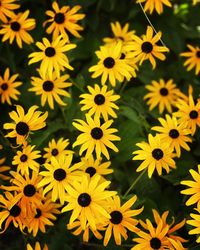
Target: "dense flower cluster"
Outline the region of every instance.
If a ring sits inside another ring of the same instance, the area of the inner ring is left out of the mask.
[[[32,17],[32,11],[22,9],[18,0],[0,0],[0,32],[2,44],[9,42],[8,46],[27,52],[26,65],[30,70],[31,74],[16,73],[16,67],[6,66],[0,76],[0,103],[9,109],[6,120],[2,125],[1,136],[6,145],[0,145],[0,191],[0,233],[5,233],[12,224],[24,234],[35,238],[34,244],[27,242],[27,250],[48,250],[48,245],[38,242],[38,235],[46,234],[49,227],[56,227],[56,219],[64,218],[67,230],[76,236],[81,236],[83,242],[87,243],[91,240],[100,240],[104,248],[112,241],[121,246],[125,240],[132,239],[131,250],[184,250],[186,241],[178,232],[186,223],[196,228],[190,230],[188,234],[197,234],[197,244],[200,240],[200,164],[197,172],[192,167],[189,171],[194,180],[183,180],[179,183],[188,187],[180,193],[191,196],[186,202],[186,206],[196,205],[195,212],[190,214],[191,220],[182,219],[176,225],[174,216],[169,220],[170,209],[163,212],[156,208],[152,209],[153,217],[146,218],[143,214],[146,204],[133,188],[147,170],[147,180],[166,176],[177,168],[177,163],[183,154],[183,150],[190,151],[200,124],[200,101],[193,92],[192,86],[188,87],[187,95],[172,78],[163,76],[149,82],[144,87],[149,93],[142,92],[144,105],[152,113],[154,108],[158,108],[157,115],[155,110],[153,125],[141,133],[142,140],[132,144],[133,161],[142,161],[136,168],[131,160],[133,173],[142,172],[126,192],[115,185],[110,177],[113,172],[117,177],[118,173],[113,163],[120,153],[120,146],[123,142],[123,124],[118,117],[130,117],[135,121],[134,111],[122,108],[127,104],[123,94],[128,83],[140,78],[142,67],[147,64],[154,73],[160,62],[167,60],[171,49],[162,42],[163,32],[157,31],[151,24],[145,27],[146,32],[140,34],[127,23],[123,25],[118,21],[110,22],[112,35],[104,37],[94,55],[93,64],[86,69],[91,81],[82,86],[78,76],[74,80],[70,73],[77,68],[73,60],[73,55],[79,46],[86,16],[79,5],[62,5],[56,1],[51,2],[51,9],[45,10],[46,17],[42,24]],[[187,71],[196,70],[192,73],[198,77],[200,73],[200,47],[194,44],[187,44],[189,51],[182,51],[178,60],[187,57],[183,63]],[[143,11],[152,14],[156,12],[161,15],[167,7],[173,8],[173,0],[138,0],[134,3],[139,5]],[[28,107],[19,99],[23,97],[24,89],[37,100],[39,95],[39,102]],[[43,33],[37,36],[33,33],[38,24]],[[69,105],[75,109],[70,111],[65,108]],[[141,111],[140,118],[148,121]],[[80,92],[72,91],[75,85]],[[11,161],[7,164],[7,153]],[[78,105],[72,102],[78,98]],[[194,0],[193,5],[199,2]],[[63,117],[59,121],[58,116]],[[58,134],[56,128],[60,129]]]

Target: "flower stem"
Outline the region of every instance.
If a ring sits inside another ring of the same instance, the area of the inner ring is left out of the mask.
[[[138,182],[142,177],[146,171],[146,169],[144,169],[140,174],[133,182],[129,188],[125,193],[123,197],[124,200],[126,197]]]

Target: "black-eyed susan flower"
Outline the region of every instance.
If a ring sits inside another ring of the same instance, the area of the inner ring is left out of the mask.
[[[180,55],[187,58],[185,62],[184,61],[184,65],[187,69],[187,71],[189,71],[193,69],[194,67],[195,69],[195,74],[198,75],[200,71],[200,48],[197,46],[195,47],[189,44],[186,46],[188,47],[190,51],[181,53]]]
[[[136,77],[135,68],[131,66],[124,60],[120,58],[121,56],[122,48],[122,44],[123,43],[119,42],[115,44],[113,44],[110,46],[100,46],[100,50],[95,52],[99,60],[99,61],[96,65],[89,68],[89,72],[94,72],[91,77],[94,78],[101,76],[101,82],[103,86],[106,82],[108,80],[112,86],[116,86],[116,80],[120,81],[118,82],[123,82],[124,79],[130,80],[132,76]]]
[[[23,213],[21,205],[19,203],[15,203],[15,197],[12,193],[8,192],[6,192],[4,193],[5,197],[2,195],[0,195],[0,205],[1,209],[0,214],[0,227],[2,231],[0,232],[2,233],[6,231],[10,224],[12,222],[15,227],[20,229],[22,232],[25,226],[25,220],[24,222],[25,217],[24,213]]]
[[[2,40],[2,42],[6,42],[4,41],[9,40],[10,44],[12,44],[14,40],[15,38],[17,43],[17,44],[21,49],[22,47],[22,42],[26,42],[24,43],[29,44],[33,43],[33,39],[29,33],[27,32],[34,29],[35,27],[35,19],[31,18],[28,18],[29,13],[30,11],[29,10],[25,11],[26,12],[15,14],[13,12],[8,23],[4,24],[2,24],[2,29],[0,30],[0,34],[3,35]]]
[[[20,95],[20,93],[17,89],[21,84],[22,86],[22,82],[16,80],[19,74],[15,74],[11,76],[10,77],[10,72],[9,68],[7,68],[4,73],[4,76],[0,76],[0,93],[1,103],[5,103],[6,102],[10,105],[12,105],[11,100],[11,99],[18,100],[18,95]]]
[[[176,103],[179,98],[183,99],[184,95],[176,86],[172,79],[166,81],[163,79],[158,80],[160,81],[152,81],[151,84],[145,86],[145,88],[150,92],[144,96],[144,99],[147,100],[147,104],[149,105],[149,110],[151,110],[157,106],[158,106],[159,110],[159,113],[164,113],[162,112],[166,109],[169,113],[172,113],[172,106],[176,106]]]
[[[188,101],[182,100],[178,100],[177,105],[178,111],[173,113],[178,119],[179,124],[180,123],[184,123],[188,129],[189,128],[191,131],[191,133],[193,136],[196,131],[196,126],[200,127],[200,100],[197,100],[197,103],[195,103],[192,95],[189,95],[189,97]]]
[[[46,233],[46,226],[52,226],[54,225],[53,220],[54,222],[57,218],[56,215],[60,214],[60,212],[58,208],[60,207],[60,205],[52,202],[51,199],[52,198],[47,197],[46,199],[41,202],[41,203],[36,205],[33,212],[33,216],[26,219],[26,225],[28,229],[28,232],[33,234],[33,235],[35,238],[38,233],[38,231],[41,231],[42,233]]]
[[[65,90],[73,84],[71,83],[66,81],[69,77],[68,73],[58,78],[55,71],[53,72],[51,76],[49,75],[42,75],[39,69],[40,78],[38,77],[31,77],[31,84],[34,86],[28,90],[34,92],[35,92],[36,95],[40,95],[41,97],[41,105],[44,106],[46,102],[48,103],[51,109],[54,109],[54,101],[60,105],[65,107],[66,103],[64,103],[60,97],[61,96],[70,97],[70,95],[68,91]]]
[[[125,44],[130,41],[132,41],[132,37],[135,32],[134,30],[130,30],[129,32],[129,23],[127,23],[122,27],[120,23],[118,21],[114,23],[109,24],[111,25],[112,32],[114,36],[115,37],[107,37],[102,40],[107,44],[109,44],[121,41],[124,45]]]
[[[37,243],[36,241],[35,246],[36,247],[32,247],[28,242],[27,246],[27,250],[48,250],[48,247],[45,243],[43,249],[38,241]]]
[[[48,143],[48,147],[44,148],[45,153],[44,154],[43,156],[46,160],[46,162],[49,162],[52,156],[53,156],[57,159],[62,156],[65,155],[73,154],[73,151],[71,150],[66,149],[69,145],[69,139],[65,139],[62,137],[57,140],[53,139]]]
[[[184,219],[180,222],[176,224],[175,223],[175,219],[176,218],[172,217],[172,222],[170,223],[167,222],[168,216],[169,215],[169,211],[165,211],[160,217],[160,214],[154,208],[153,210],[153,214],[156,225],[158,226],[160,221],[162,220],[163,224],[163,228],[164,227],[168,225],[169,226],[169,230],[167,234],[167,237],[169,241],[169,246],[171,242],[170,250],[171,248],[174,249],[174,248],[177,250],[183,250],[185,249],[182,244],[183,243],[187,242],[188,241],[176,234],[176,230],[177,231],[182,228],[185,224],[186,220]]]
[[[133,160],[141,160],[143,161],[136,170],[138,172],[143,170],[147,168],[148,170],[148,174],[149,178],[151,178],[154,171],[157,170],[158,174],[162,176],[162,169],[165,169],[168,174],[170,170],[170,168],[174,169],[176,166],[175,167],[175,162],[172,158],[173,156],[172,151],[173,153],[173,148],[169,147],[169,146],[165,141],[161,140],[160,135],[156,135],[154,138],[151,134],[149,134],[148,139],[148,143],[146,142],[142,142],[135,144],[142,149],[138,150],[137,150],[132,153],[137,155],[133,157]]]
[[[197,237],[196,242],[199,243],[200,243],[200,211],[199,209],[195,209],[195,211],[198,213],[190,213],[190,215],[191,219],[187,220],[187,222],[186,223],[194,227],[196,227],[192,229],[188,232],[189,234],[190,235],[197,235]]]
[[[144,8],[145,13],[147,11],[149,11],[151,15],[152,14],[154,10],[159,14],[162,14],[163,12],[163,5],[165,5],[169,7],[172,7],[171,0],[137,0],[137,3],[145,3]]]
[[[54,202],[59,199],[60,203],[64,205],[65,197],[67,192],[67,188],[72,182],[78,178],[79,178],[76,173],[75,170],[76,170],[76,166],[71,167],[71,165],[73,154],[68,154],[70,155],[64,156],[64,155],[57,159],[54,157],[52,157],[50,163],[45,163],[44,166],[46,170],[39,173],[39,175],[43,177],[39,183],[38,184],[38,188],[43,187],[44,187],[43,191],[43,195],[46,195],[49,191],[53,191],[51,193],[51,198],[53,202]]]
[[[96,224],[96,230],[92,229],[88,222],[86,225],[86,228],[84,229],[82,228],[80,220],[77,220],[70,224],[67,224],[67,229],[70,230],[75,230],[71,233],[76,236],[77,236],[81,234],[82,232],[82,236],[83,242],[89,242],[90,232],[99,240],[101,240],[103,237],[99,230],[105,230],[101,224]]]
[[[165,143],[169,144],[169,147],[171,147],[175,150],[177,157],[180,157],[181,153],[181,147],[188,151],[190,150],[190,148],[187,143],[188,142],[192,142],[191,138],[187,135],[190,135],[191,132],[190,129],[186,128],[186,125],[183,123],[178,123],[176,117],[171,117],[168,115],[166,115],[165,119],[163,118],[158,118],[158,119],[161,124],[161,126],[156,126],[152,127],[152,130],[159,132],[160,138],[165,141]]]
[[[93,152],[94,150],[96,153],[96,158],[100,158],[102,153],[108,159],[110,159],[109,153],[107,149],[107,147],[115,151],[116,152],[118,152],[118,148],[111,142],[114,141],[119,141],[120,139],[121,138],[113,134],[114,133],[118,131],[118,130],[114,128],[110,128],[110,127],[113,122],[113,120],[109,120],[105,122],[104,122],[101,126],[99,117],[95,116],[93,120],[89,115],[86,114],[86,120],[87,122],[84,121],[79,119],[75,119],[75,122],[72,123],[74,127],[75,127],[82,132],[77,138],[73,145],[73,147],[75,147],[79,145],[81,145],[79,152],[81,156],[86,149],[86,153],[84,157],[89,158]]]
[[[94,87],[88,86],[87,87],[90,93],[88,94],[81,94],[80,97],[84,99],[79,102],[83,105],[81,108],[82,111],[89,110],[88,113],[90,116],[95,115],[99,117],[102,115],[105,121],[108,120],[108,116],[110,115],[111,117],[116,118],[117,116],[114,110],[112,109],[116,109],[118,110],[119,108],[114,102],[118,100],[120,97],[119,95],[115,95],[113,90],[109,90],[108,91],[107,86],[104,85],[101,89],[99,85],[95,84]]]
[[[184,190],[181,191],[181,193],[186,195],[190,195],[190,198],[186,201],[186,205],[188,206],[192,205],[197,204],[198,208],[200,208],[200,165],[198,165],[198,172],[192,169],[189,170],[190,173],[193,179],[194,180],[187,180],[181,181],[181,184],[184,185],[188,186],[188,188]]]
[[[7,191],[12,191],[16,192],[16,194],[12,199],[12,203],[10,207],[8,208],[10,208],[19,202],[23,208],[23,211],[26,217],[28,218],[33,211],[34,207],[35,206],[39,203],[41,203],[43,197],[40,190],[37,187],[37,185],[41,179],[37,172],[31,172],[33,173],[28,175],[26,174],[23,176],[19,173],[13,171],[9,171],[12,177],[10,186],[6,186],[2,185],[2,189],[6,190]]]
[[[16,143],[19,144],[24,144],[26,143],[26,139],[31,131],[35,131],[41,129],[46,126],[46,122],[45,121],[48,115],[48,112],[45,112],[43,115],[42,112],[36,110],[38,107],[35,105],[30,108],[29,109],[27,113],[25,114],[23,107],[19,105],[16,105],[16,110],[18,111],[11,111],[9,114],[10,118],[14,121],[13,122],[4,124],[4,129],[8,130],[12,130],[5,137],[16,138]]]
[[[122,205],[121,204],[120,197],[116,195],[116,196],[113,197],[108,199],[108,206],[107,210],[110,215],[110,219],[106,219],[104,223],[106,228],[103,245],[104,244],[105,247],[108,243],[111,237],[113,231],[114,238],[117,245],[121,245],[121,237],[123,237],[125,241],[128,238],[127,229],[132,232],[137,232],[140,230],[135,226],[138,224],[138,220],[132,217],[136,216],[142,212],[143,208],[135,210],[132,210],[131,207],[135,202],[137,198],[138,197],[134,196],[127,201],[127,202]]]
[[[164,61],[166,58],[163,52],[167,52],[170,50],[166,47],[157,45],[157,42],[161,39],[162,33],[159,31],[154,37],[154,32],[151,26],[147,26],[146,34],[141,36],[141,38],[135,35],[133,35],[133,42],[130,42],[127,46],[126,44],[125,48],[133,58],[134,56],[137,62],[138,61],[140,66],[145,60],[149,60],[152,65],[152,66],[154,70],[156,66],[156,62],[155,58],[157,58],[160,60]]]
[[[21,6],[18,4],[16,4],[16,0],[1,0],[0,9],[0,20],[2,20],[5,24],[8,20],[7,16],[8,17],[12,17],[13,13],[13,11],[19,8]]]
[[[96,223],[98,223],[106,218],[110,219],[109,213],[105,210],[104,205],[106,199],[116,194],[116,191],[112,191],[104,190],[110,185],[110,181],[105,181],[99,185],[99,182],[101,177],[97,174],[90,178],[88,175],[83,175],[80,181],[74,181],[71,186],[67,186],[67,194],[65,198],[68,203],[62,210],[62,212],[71,211],[72,209],[72,213],[70,217],[69,224],[71,224],[77,219],[79,218],[82,229],[85,230],[87,223],[90,225],[93,230],[96,230]]]
[[[13,159],[12,164],[17,166],[17,172],[21,172],[22,175],[27,174],[29,174],[30,169],[31,169],[36,172],[39,172],[39,163],[35,160],[41,157],[40,152],[39,150],[34,150],[35,146],[27,145],[22,148],[22,150],[17,150],[16,154]]]
[[[82,174],[83,172],[89,174],[90,176],[91,177],[97,173],[98,174],[102,177],[102,181],[105,181],[104,176],[105,176],[112,173],[113,171],[113,169],[110,169],[111,162],[110,161],[102,162],[102,158],[97,158],[97,159],[92,156],[94,155],[92,155],[88,158],[82,157],[80,162],[79,162],[75,164],[77,168],[81,173]]]
[[[79,35],[79,31],[81,31],[84,29],[77,22],[85,17],[85,14],[76,13],[81,9],[81,6],[77,5],[71,8],[69,7],[71,6],[64,6],[60,8],[58,4],[55,0],[52,4],[53,11],[49,10],[46,11],[46,15],[50,18],[46,21],[45,21],[43,25],[46,25],[47,23],[51,23],[50,24],[46,31],[49,35],[53,33],[53,37],[55,38],[60,35],[65,36],[69,42],[69,38],[68,34],[70,33],[74,36],[78,38],[82,37]]]
[[[131,250],[163,250],[167,249],[174,250],[174,248],[169,248],[169,242],[166,236],[167,236],[168,230],[169,230],[169,226],[168,225],[164,226],[162,221],[161,219],[159,223],[155,228],[152,223],[149,219],[146,219],[146,221],[144,230],[145,231],[141,230],[135,233],[140,237],[133,238],[133,241],[136,242],[136,246],[132,247]]]
[[[37,62],[42,61],[40,65],[40,72],[44,78],[47,73],[51,78],[53,74],[54,69],[58,78],[60,77],[60,71],[62,71],[66,68],[72,70],[73,70],[73,67],[69,65],[69,61],[67,56],[66,56],[65,52],[70,50],[76,47],[76,45],[74,44],[68,44],[66,38],[64,38],[60,35],[55,39],[51,42],[46,38],[42,38],[42,42],[36,42],[36,46],[42,51],[40,52],[34,52],[29,55],[30,60],[29,61],[29,65]]]

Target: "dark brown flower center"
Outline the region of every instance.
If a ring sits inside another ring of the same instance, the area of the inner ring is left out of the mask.
[[[26,154],[22,154],[20,158],[21,163],[22,162],[26,162],[28,158]]]
[[[103,136],[103,132],[101,128],[97,127],[96,127],[91,130],[91,134],[92,138],[98,140],[102,138]]]
[[[153,47],[152,43],[151,43],[147,41],[145,42],[143,42],[141,48],[143,52],[147,54],[152,52],[153,48]]]
[[[31,184],[29,184],[25,186],[23,191],[25,196],[30,197],[34,196],[36,192],[36,188]]]
[[[21,212],[21,208],[17,205],[15,205],[9,210],[11,211],[9,211],[11,216],[15,217],[19,216]]]
[[[103,63],[106,68],[113,68],[115,64],[115,60],[111,57],[108,57],[104,59]]]
[[[86,207],[90,205],[91,201],[91,196],[87,193],[83,193],[79,195],[78,200],[78,204],[83,207]]]
[[[121,53],[120,59],[124,59],[125,58],[125,54],[123,53]]]
[[[153,250],[159,250],[161,246],[161,242],[160,239],[159,239],[155,237],[150,240],[150,245]]]
[[[123,216],[121,212],[119,211],[112,211],[110,215],[111,217],[110,221],[114,224],[120,224],[123,219]]]
[[[198,117],[198,112],[196,110],[192,110],[189,114],[190,118],[193,119],[197,119]]]
[[[58,149],[54,148],[55,149],[52,149],[51,153],[53,156],[57,156],[59,152],[58,153]]]
[[[42,211],[41,210],[37,208],[36,211],[36,216],[35,214],[34,218],[40,218],[42,214]]]
[[[64,23],[65,19],[65,17],[63,13],[56,13],[54,17],[54,21],[58,24],[60,24]]]
[[[196,57],[199,58],[200,58],[200,51],[199,49],[196,53]]]
[[[1,88],[4,92],[5,91],[8,89],[8,84],[7,83],[3,83],[1,86]]]
[[[27,124],[24,122],[19,122],[18,124],[17,122],[16,128],[16,132],[20,135],[24,136],[25,135],[29,132],[29,128]]]
[[[105,103],[105,99],[104,95],[100,94],[97,94],[94,99],[95,104],[100,105],[101,105]]]
[[[15,21],[11,23],[11,29],[16,32],[20,30],[21,26],[17,21]]]
[[[167,88],[164,87],[160,89],[160,94],[163,96],[167,96],[169,92]]]
[[[53,82],[48,80],[44,82],[42,88],[43,86],[43,90],[47,92],[49,92],[53,90],[54,86]]]
[[[156,158],[154,159],[159,160],[163,158],[163,154],[164,155],[162,150],[158,148],[157,148],[153,150],[152,153],[153,158]]]
[[[61,168],[57,169],[54,171],[54,179],[58,181],[61,181],[65,179],[67,175],[65,170]]]
[[[96,169],[93,167],[89,167],[84,171],[90,175],[91,178],[96,172]]]
[[[169,136],[174,139],[178,138],[179,136],[179,131],[176,129],[171,129],[169,132]]]
[[[48,57],[53,57],[56,53],[55,49],[52,47],[47,47],[45,50],[45,55]]]

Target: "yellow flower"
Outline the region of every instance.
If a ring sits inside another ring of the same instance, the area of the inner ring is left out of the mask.
[[[65,139],[62,137],[57,141],[54,140],[56,139],[51,139],[53,140],[49,141],[48,146],[47,148],[44,148],[45,154],[44,153],[43,157],[46,158],[46,162],[49,162],[52,156],[53,156],[57,159],[61,157],[62,155],[66,156],[65,155],[73,154],[73,151],[71,150],[65,149],[68,147],[69,143],[69,139]]]
[[[27,246],[27,250],[48,250],[48,247],[45,243],[44,248],[41,248],[41,246],[39,242],[36,242],[35,246],[33,249],[32,247],[28,242]]]
[[[145,101],[147,98],[147,103],[149,106],[149,110],[151,110],[157,106],[158,106],[159,110],[159,113],[163,113],[163,112],[166,108],[169,113],[172,113],[172,106],[176,106],[177,101],[179,98],[182,99],[186,100],[187,99],[185,95],[178,89],[172,79],[165,81],[162,79],[158,80],[160,81],[152,81],[151,85],[146,85],[145,88],[150,92],[144,96]]]
[[[179,236],[175,234],[173,234],[185,225],[185,219],[178,223],[179,224],[174,225],[175,221],[175,219],[173,216],[172,221],[169,225],[167,222],[167,218],[169,214],[169,211],[166,211],[160,216],[158,212],[154,209],[153,210],[154,221],[155,220],[157,227],[159,224],[161,220],[163,223],[163,227],[168,226],[169,226],[169,230],[167,234],[167,238],[169,241],[169,245],[173,250],[174,248],[177,250],[187,250],[182,246],[182,242],[183,243],[188,241]],[[145,226],[145,224],[142,225]]]
[[[77,138],[73,145],[73,147],[80,145],[82,145],[79,152],[81,156],[86,149],[86,153],[85,158],[89,158],[93,152],[95,150],[97,158],[100,158],[102,153],[108,160],[110,157],[108,151],[106,147],[110,148],[116,152],[118,152],[118,150],[116,146],[111,142],[114,141],[119,141],[120,137],[112,134],[116,132],[119,130],[110,127],[113,122],[113,120],[109,120],[105,122],[104,122],[101,126],[99,117],[95,116],[93,120],[89,115],[86,115],[86,119],[87,123],[84,121],[79,119],[75,119],[75,122],[72,123],[74,127],[75,127],[82,132]]]
[[[30,60],[29,61],[29,65],[37,62],[42,61],[40,67],[40,71],[43,77],[47,76],[45,75],[48,74],[52,79],[53,72],[55,69],[56,75],[59,79],[60,75],[60,71],[62,71],[66,68],[72,70],[73,70],[73,67],[69,65],[69,61],[66,55],[65,56],[65,52],[70,50],[76,47],[76,45],[74,44],[67,44],[67,40],[61,36],[59,36],[50,43],[48,39],[43,37],[42,41],[44,42],[36,42],[36,46],[42,51],[40,52],[34,52],[29,55]]]
[[[121,245],[121,236],[126,240],[128,239],[127,230],[127,229],[132,232],[137,232],[140,230],[135,226],[138,224],[138,220],[133,218],[132,217],[137,215],[141,213],[143,209],[143,208],[135,210],[130,209],[133,204],[134,204],[137,198],[138,197],[134,196],[128,200],[125,204],[121,205],[120,197],[116,195],[112,198],[108,199],[108,206],[107,211],[108,211],[110,215],[110,219],[106,219],[104,223],[107,228],[106,229],[104,238],[104,242],[103,243],[106,247],[111,237],[113,231],[114,238],[117,245]]]
[[[2,20],[5,24],[8,20],[7,17],[12,17],[14,13],[12,12],[15,10],[19,8],[20,6],[21,5],[14,3],[17,1],[15,0],[1,0],[0,9],[0,20]]]
[[[110,185],[110,181],[106,181],[100,184],[99,185],[100,176],[97,174],[90,178],[88,175],[83,175],[80,182],[74,181],[71,186],[67,185],[67,194],[65,199],[68,203],[62,210],[62,212],[71,211],[72,209],[72,215],[71,213],[69,224],[71,224],[77,219],[79,219],[81,224],[82,229],[85,230],[87,223],[90,225],[93,230],[96,230],[96,224],[100,221],[111,217],[105,209],[103,205],[105,203],[105,199],[112,196],[117,193],[113,191],[104,190]]]
[[[56,220],[57,219],[55,215],[60,213],[61,212],[57,209],[61,206],[57,204],[52,202],[51,199],[52,198],[47,197],[46,199],[42,201],[42,203],[36,205],[36,206],[34,209],[33,216],[28,218],[27,219],[26,221],[28,229],[28,232],[33,234],[33,235],[35,238],[39,230],[43,233],[46,233],[46,229],[45,226],[52,226],[54,225],[52,221]]]
[[[23,107],[19,105],[16,105],[17,112],[12,110],[9,114],[10,118],[14,121],[11,123],[5,123],[4,125],[4,129],[11,130],[6,136],[7,137],[16,138],[16,143],[19,144],[24,144],[26,143],[26,139],[31,131],[35,131],[40,129],[46,126],[46,122],[45,121],[48,115],[48,112],[45,112],[43,115],[42,112],[36,110],[38,107],[34,105],[28,111],[26,115],[23,108]]]
[[[51,109],[54,109],[54,101],[58,103],[60,105],[65,107],[66,103],[64,103],[60,97],[61,96],[70,97],[70,94],[65,90],[73,84],[65,81],[69,78],[68,74],[63,75],[58,78],[55,71],[52,74],[52,76],[48,75],[43,76],[39,69],[40,78],[38,77],[31,77],[31,84],[34,86],[28,90],[34,92],[35,92],[36,95],[41,95],[41,104],[43,107],[47,101]]]
[[[17,165],[17,172],[21,172],[22,175],[27,174],[29,174],[29,169],[31,169],[36,172],[39,172],[39,166],[40,166],[38,162],[36,162],[36,159],[40,158],[40,151],[38,150],[34,150],[35,146],[27,145],[21,150],[18,150],[16,154],[13,159],[12,163],[13,165]]]
[[[139,65],[141,65],[145,60],[149,60],[152,65],[153,69],[155,69],[156,65],[155,57],[156,58],[160,60],[164,61],[166,57],[163,53],[164,52],[169,52],[169,48],[162,46],[158,46],[157,43],[161,38],[162,34],[160,31],[154,36],[153,35],[153,30],[151,26],[147,26],[146,34],[141,36],[141,38],[135,35],[133,35],[133,42],[131,42],[127,45],[125,46],[125,50],[128,51],[130,56],[135,57],[136,61],[139,61]]]
[[[188,67],[187,68],[187,71],[189,71],[193,69],[194,67],[195,69],[195,74],[198,75],[200,71],[200,48],[197,46],[195,47],[189,44],[186,46],[191,50],[188,52],[184,52],[180,54],[180,55],[184,57],[188,57],[186,61],[184,62],[184,66]]]
[[[171,0],[137,0],[137,3],[141,3],[145,2],[144,11],[146,11],[144,12],[149,11],[151,15],[152,14],[154,10],[159,14],[162,14],[163,12],[163,5],[165,5],[169,7],[172,7]]]
[[[29,10],[28,10],[23,13],[14,14],[10,15],[10,21],[7,23],[2,25],[2,29],[0,30],[0,34],[3,35],[2,42],[3,42],[9,39],[10,44],[12,44],[14,39],[16,39],[16,41],[19,47],[22,48],[22,41],[28,44],[29,44],[33,43],[33,39],[29,33],[26,31],[29,31],[35,28],[35,19],[31,18],[28,18],[29,12]]]
[[[146,219],[145,227],[145,231],[141,230],[138,232],[135,233],[139,236],[138,238],[134,238],[133,241],[136,242],[136,246],[132,247],[131,250],[162,250],[169,249],[169,242],[167,238],[167,234],[169,229],[169,226],[168,225],[164,226],[162,220],[160,220],[159,224],[155,227],[154,227],[149,219]],[[175,250],[172,248],[170,248],[170,250]],[[144,224],[143,222],[142,227]]]
[[[2,229],[1,233],[5,232],[9,226],[11,221],[16,228],[20,227],[19,228],[22,232],[25,226],[25,223],[24,218],[25,220],[25,216],[23,213],[20,203],[15,203],[15,196],[9,192],[5,192],[5,197],[2,195],[0,195],[0,206],[3,210],[0,211],[0,228]],[[2,225],[5,221],[4,228],[3,230],[2,226]]]
[[[22,82],[18,81],[16,81],[16,77],[17,78],[19,74],[15,74],[11,76],[10,77],[10,72],[9,68],[7,68],[4,73],[4,77],[0,76],[0,90],[1,102],[3,103],[7,102],[10,106],[11,104],[12,106],[11,99],[18,100],[18,95],[20,95],[20,93],[17,89],[21,84],[22,86]]]
[[[168,115],[166,115],[166,119],[160,118],[158,118],[158,119],[162,126],[156,126],[152,127],[152,130],[159,132],[160,138],[167,144],[174,149],[175,149],[177,156],[180,157],[181,153],[180,147],[181,148],[182,147],[189,152],[190,148],[186,142],[192,142],[191,138],[188,137],[188,135],[192,132],[188,129],[187,129],[185,124],[184,123],[180,123],[180,125],[175,117],[171,117]]]
[[[69,7],[71,6],[66,6],[66,5],[60,8],[59,7],[58,3],[54,1],[52,4],[53,11],[49,10],[46,11],[46,15],[50,18],[42,24],[45,25],[50,22],[50,24],[46,31],[49,34],[53,33],[53,38],[55,38],[61,35],[69,40],[68,32],[75,36],[75,37],[79,38],[81,37],[78,31],[82,31],[83,29],[79,24],[78,26],[77,22],[85,17],[85,14],[80,14],[76,13],[81,9],[81,6],[77,5],[71,8]]]
[[[187,224],[191,225],[192,226],[196,228],[190,230],[189,233],[189,235],[193,235],[193,234],[197,235],[197,237],[196,242],[199,243],[200,243],[200,238],[199,233],[200,235],[199,231],[200,233],[200,210],[198,209],[194,209],[199,213],[197,214],[192,213],[191,212],[190,217],[193,219],[187,220]]]
[[[129,29],[129,23],[127,23],[122,27],[120,23],[118,21],[114,23],[111,23],[111,28],[114,36],[113,38],[107,37],[102,40],[107,44],[114,43],[115,43],[120,41],[124,43],[122,44],[126,44],[126,43],[133,40],[133,38],[132,37],[135,32],[134,30],[128,31]]]
[[[172,155],[173,148],[169,147],[169,144],[162,140],[161,139],[159,135],[157,135],[154,137],[150,134],[149,133],[148,140],[150,142],[142,142],[135,144],[142,149],[138,150],[137,150],[132,153],[137,155],[133,157],[133,160],[141,160],[143,161],[140,165],[136,170],[138,172],[143,170],[147,168],[148,170],[148,174],[149,178],[151,178],[154,171],[157,170],[158,174],[162,176],[162,170],[164,168],[168,174],[170,170],[170,168],[176,168],[175,163],[173,159],[172,160],[173,154]]]
[[[186,205],[189,206],[197,203],[197,207],[200,208],[200,165],[198,165],[198,172],[192,169],[189,170],[189,171],[192,176],[193,180],[189,180],[181,181],[181,184],[184,185],[188,186],[188,188],[184,190],[181,191],[182,194],[188,195],[192,196],[186,201]]]
[[[37,188],[37,185],[41,178],[39,177],[37,172],[32,172],[32,176],[30,173],[29,175],[25,174],[24,176],[16,172],[12,171],[10,171],[11,176],[13,177],[11,180],[11,184],[10,186],[6,186],[2,185],[1,188],[7,191],[12,191],[16,192],[15,196],[12,199],[12,204],[10,204],[9,210],[13,206],[19,202],[20,202],[21,207],[26,217],[28,218],[32,212],[35,206],[39,203],[41,203],[42,197],[43,199],[41,192],[42,191]]]
[[[45,195],[50,191],[52,190],[51,197],[53,202],[56,202],[57,198],[61,202],[59,203],[64,204],[66,193],[67,195],[67,188],[72,182],[78,178],[79,180],[79,178],[76,173],[76,166],[71,166],[72,159],[73,155],[69,154],[70,155],[64,156],[64,155],[57,159],[54,157],[52,157],[50,163],[45,163],[44,166],[46,170],[44,171],[39,172],[39,176],[44,176],[38,184],[38,188],[43,187],[44,187],[43,194],[44,195]]]
[[[102,181],[106,181],[105,180],[103,176],[110,174],[113,172],[113,169],[109,169],[109,167],[111,164],[111,162],[110,161],[104,162],[102,162],[102,158],[100,158],[94,159],[93,155],[92,155],[88,158],[82,157],[80,162],[74,164],[82,176],[83,172],[89,174],[90,176],[91,177],[97,173],[98,174],[102,177]]]
[[[119,94],[118,96],[113,94],[113,90],[107,90],[107,86],[103,86],[101,89],[98,85],[96,83],[93,89],[91,86],[87,86],[88,89],[90,93],[88,94],[83,94],[79,96],[84,99],[79,102],[84,105],[81,109],[82,111],[89,110],[88,113],[91,117],[91,115],[96,115],[99,117],[102,115],[105,121],[107,121],[109,115],[113,117],[114,118],[118,117],[117,116],[113,109],[117,109],[118,110],[119,108],[114,102],[120,98]]]
[[[92,78],[96,78],[100,76],[101,76],[101,82],[103,86],[106,82],[108,80],[112,86],[116,86],[116,81],[117,79],[120,83],[124,81],[124,79],[130,80],[132,76],[136,77],[135,68],[127,63],[126,60],[121,59],[122,45],[121,41],[116,44],[112,44],[111,46],[100,46],[100,50],[95,52],[97,56],[99,60],[99,61],[96,65],[89,68],[89,72],[95,72],[92,74]]]
[[[191,130],[191,135],[195,135],[194,134],[196,131],[196,126],[200,127],[200,100],[197,100],[197,103],[195,104],[192,94],[189,95],[189,100],[187,101],[182,100],[178,100],[177,105],[178,111],[173,113],[178,119],[178,121],[181,125],[181,123],[185,124],[187,128]]]

